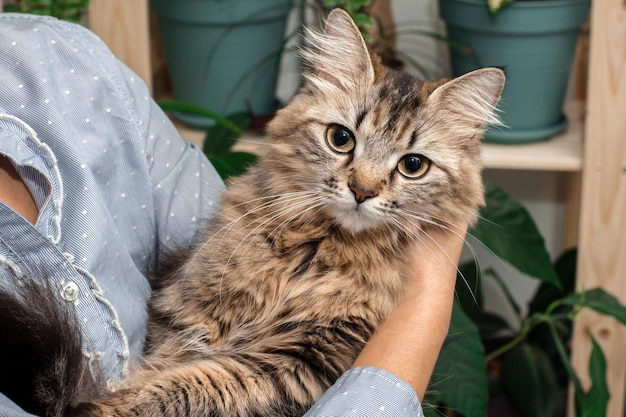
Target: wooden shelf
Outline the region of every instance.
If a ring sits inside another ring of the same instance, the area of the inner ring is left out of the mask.
[[[482,155],[485,168],[498,169],[533,170],[577,172],[582,170],[583,162],[584,104],[577,102],[573,102],[566,105],[566,112],[569,122],[566,130],[544,142],[516,145],[483,143]]]

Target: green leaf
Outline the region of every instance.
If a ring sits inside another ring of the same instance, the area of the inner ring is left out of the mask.
[[[371,0],[352,0],[348,2],[350,3],[352,8],[357,9],[362,8],[360,7],[365,7],[370,5]]]
[[[481,314],[477,315],[470,316],[478,328],[482,339],[486,339],[494,336],[498,333],[510,329],[509,323],[501,317],[495,314],[483,311]]]
[[[509,328],[508,323],[501,317],[483,310],[483,296],[480,283],[481,277],[480,271],[475,261],[469,261],[459,266],[457,275],[456,292],[456,298],[465,313],[476,325],[482,338],[490,336],[498,332]]]
[[[580,409],[584,392],[580,380],[576,374],[570,361],[569,355],[561,338],[558,330],[553,321],[548,321],[546,322],[552,334],[554,346],[561,364],[573,386],[574,390],[574,402],[576,410]]]
[[[188,113],[202,116],[219,124],[231,130],[240,136],[242,133],[241,129],[231,121],[207,108],[193,103],[178,101],[175,100],[171,101],[160,101],[157,103],[164,112],[173,112]]]
[[[4,12],[11,12],[28,13],[38,15],[48,15],[72,22],[80,22],[84,14],[89,9],[89,0],[25,0],[12,4],[4,4]]]
[[[501,376],[504,391],[510,401],[521,417],[554,417],[559,415],[561,408],[559,386],[553,365],[547,355],[539,348],[531,344],[521,344],[509,352],[503,359]]]
[[[229,127],[219,124],[213,126],[206,129],[206,136],[203,143],[203,152],[208,156],[220,154],[229,152],[232,147],[240,136],[240,133],[249,127],[250,119],[246,113],[239,113],[227,117],[226,120],[237,128],[238,132]]]
[[[469,261],[459,266],[456,285],[456,297],[465,312],[470,315],[477,311],[482,311],[483,306],[482,293],[480,283],[480,271],[475,261]]]
[[[589,365],[589,374],[591,381],[591,387],[588,392],[584,395],[581,412],[579,417],[585,417],[606,416],[610,397],[606,374],[606,360],[601,348],[591,334],[590,336],[592,343],[592,350]]]
[[[561,301],[564,303],[592,309],[602,314],[613,317],[626,326],[626,307],[618,300],[613,296],[601,288],[596,288],[567,296]]]
[[[495,269],[490,268],[486,270],[487,274],[491,276],[500,288],[506,299],[511,307],[514,311],[519,322],[523,321],[522,320],[522,315],[521,308],[514,297],[509,288],[501,277]]]
[[[557,337],[561,340],[561,343],[568,343],[571,337],[572,331],[572,324],[571,320],[560,318],[550,318],[551,326],[545,323],[539,324],[528,333],[526,340],[536,346],[542,349],[546,354],[552,358],[558,358],[558,348],[555,344],[554,338]],[[562,387],[568,384],[569,377],[565,368],[561,366],[556,368],[559,381]],[[539,315],[544,313],[535,313]]]
[[[435,408],[431,407],[427,404],[422,404],[423,411],[424,415],[424,417],[442,417],[442,413]]]
[[[217,171],[224,180],[231,176],[241,175],[249,166],[256,162],[257,156],[246,152],[233,152],[231,149],[241,134],[237,133],[245,130],[249,125],[250,121],[247,113],[240,113],[228,117],[224,119],[229,124],[216,124],[206,130],[207,134],[204,140],[203,147],[203,151],[209,159]],[[232,129],[230,125],[234,126],[236,131]]]
[[[471,234],[480,241],[497,256],[510,264],[521,272],[544,282],[560,287],[560,283],[545,246],[545,242],[534,221],[526,209],[518,202],[495,185],[487,183],[485,184],[487,205],[481,212],[481,220],[471,229]]]
[[[213,155],[209,155],[208,157],[210,161],[223,180],[224,180],[231,176],[236,176],[241,174],[246,171],[246,169],[256,161],[257,156],[246,152],[232,152],[228,153],[225,153]]]
[[[448,407],[461,413],[466,417],[484,417],[487,413],[488,385],[484,355],[484,350],[476,327],[464,313],[459,304],[455,302],[449,334],[443,347],[436,366],[426,400],[431,403],[438,403],[442,402]]]
[[[367,14],[361,13],[353,13],[352,17],[358,27],[361,28],[365,26],[370,26],[373,24],[373,20]]]
[[[562,290],[550,284],[543,283],[538,287],[533,297],[529,303],[529,315],[538,312],[543,312],[555,301],[575,291],[577,257],[577,249],[572,249],[565,252],[559,257],[555,263],[555,270],[562,285]]]

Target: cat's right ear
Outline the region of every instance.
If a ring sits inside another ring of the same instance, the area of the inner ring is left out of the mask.
[[[445,83],[436,88],[429,96],[429,100],[440,108],[445,108],[454,112],[456,118],[461,118],[466,123],[484,128],[488,125],[496,125],[501,124],[496,112],[496,107],[501,97],[505,85],[506,77],[503,69],[494,67],[488,67],[469,72]]]
[[[303,53],[303,57],[311,69],[306,76],[308,81],[322,88],[339,88],[343,90],[349,90],[364,82],[369,83],[375,80],[375,70],[373,62],[361,32],[347,12],[342,9],[336,8],[329,13],[323,33],[307,32],[307,41],[310,47]]]

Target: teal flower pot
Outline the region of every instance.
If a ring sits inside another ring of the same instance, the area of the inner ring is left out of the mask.
[[[499,143],[520,143],[542,141],[565,129],[567,122],[562,110],[572,67],[579,27],[586,21],[591,0],[555,0],[517,1],[505,7],[496,17],[489,12],[485,0],[440,0],[440,15],[447,25],[449,37],[469,47],[476,54],[471,54],[458,48],[450,48],[453,70],[456,76],[480,67],[489,66],[504,67],[507,73],[507,80],[502,99],[498,107],[501,111],[500,115],[506,127],[491,127],[485,135],[485,141]]]
[[[293,5],[293,0],[151,0],[152,7],[158,17],[175,98],[180,100],[202,105],[222,115],[229,115],[247,111],[248,107],[257,115],[271,114],[277,107],[275,95],[281,51],[283,46],[287,16]],[[177,118],[196,126],[208,126],[211,122],[199,116],[177,114]]]

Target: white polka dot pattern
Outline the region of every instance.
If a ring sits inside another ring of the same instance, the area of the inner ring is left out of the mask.
[[[145,306],[150,293],[146,272],[155,266],[160,252],[189,242],[203,219],[211,217],[223,183],[196,146],[183,142],[176,130],[149,96],[147,89],[136,75],[114,58],[102,42],[86,29],[49,18],[38,18],[22,15],[0,14],[0,153],[11,159],[31,192],[41,213],[35,228],[0,202],[0,286],[14,281],[13,276],[34,274],[41,279],[46,278],[57,287],[62,298],[75,306],[85,334],[85,355],[103,364],[109,378],[120,378],[128,369],[129,361],[137,358],[142,349],[147,318]]]

